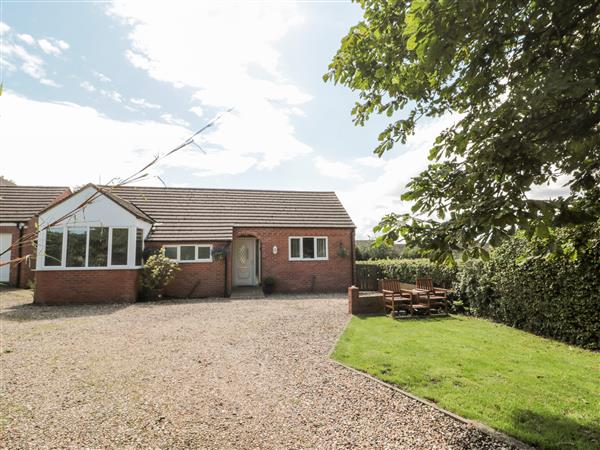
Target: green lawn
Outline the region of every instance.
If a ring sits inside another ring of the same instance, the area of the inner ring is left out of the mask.
[[[583,449],[600,448],[600,354],[569,346],[484,320],[459,316],[447,318],[414,320],[397,320],[381,317],[353,317],[332,355],[334,359],[396,385],[416,395],[433,401],[443,408],[467,418],[477,420],[531,444],[550,449]]]

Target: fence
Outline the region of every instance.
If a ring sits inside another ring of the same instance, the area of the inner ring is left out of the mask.
[[[378,266],[372,265],[357,265],[355,266],[356,270],[356,276],[355,278],[357,287],[361,290],[372,291],[378,291],[378,279],[382,277],[383,270]]]

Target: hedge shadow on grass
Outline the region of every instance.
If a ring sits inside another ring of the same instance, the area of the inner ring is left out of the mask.
[[[590,425],[584,425],[565,416],[547,415],[524,409],[519,409],[514,411],[512,417],[513,425],[516,430],[521,429],[527,435],[531,437],[531,442],[545,449],[585,449],[600,448],[600,426]],[[550,443],[546,441],[542,442],[534,436],[554,436],[558,437]]]

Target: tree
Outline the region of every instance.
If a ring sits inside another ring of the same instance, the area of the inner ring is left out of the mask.
[[[461,251],[464,258],[486,256],[485,249],[521,229],[529,235],[547,239],[549,227],[591,222],[600,217],[600,1],[539,0],[535,1],[483,0],[476,1],[438,0],[388,1],[360,0],[365,16],[344,38],[324,78],[359,91],[360,97],[352,111],[355,124],[363,125],[373,113],[386,114],[392,121],[380,135],[375,152],[380,156],[414,132],[416,123],[423,118],[453,114],[457,122],[438,136],[429,154],[431,162],[427,170],[411,180],[402,199],[414,202],[411,215],[391,214],[383,218],[375,230],[381,233],[380,241],[392,242],[402,235],[408,245],[429,251],[433,260],[454,262],[453,255]],[[526,194],[535,186],[557,180],[561,176],[568,178],[568,194],[549,200],[531,198]],[[396,118],[403,109],[408,110],[404,117]]]
[[[10,179],[6,178],[2,175],[0,175],[0,186],[16,186],[16,183]]]

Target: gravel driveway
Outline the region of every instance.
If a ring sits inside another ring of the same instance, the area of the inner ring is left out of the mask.
[[[480,432],[331,362],[327,357],[349,319],[343,297],[299,298],[271,298],[263,300],[186,300],[127,305],[60,307],[31,307],[28,291],[0,291],[2,352],[0,356],[2,383],[0,402],[0,445],[9,448],[69,447],[76,448],[340,448],[507,448]]]

